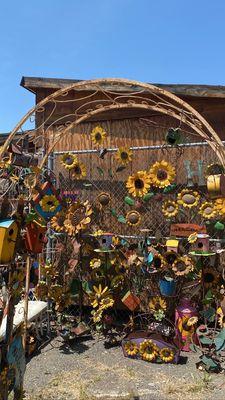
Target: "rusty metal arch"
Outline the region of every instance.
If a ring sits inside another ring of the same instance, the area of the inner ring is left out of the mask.
[[[23,125],[31,116],[43,113],[41,125],[36,129],[42,131],[43,135],[49,130],[49,126],[46,128],[49,117],[45,119],[45,105],[53,103],[53,114],[57,103],[67,102],[69,100],[63,100],[71,90],[89,90],[102,93],[102,100],[99,105],[94,101],[90,100],[91,95],[87,96],[87,100],[86,105],[90,105],[91,108],[82,112],[82,107],[68,116],[72,116],[75,120],[66,124],[62,124],[59,128],[54,141],[47,149],[44,157],[41,162],[40,167],[42,168],[51,152],[59,141],[75,126],[87,120],[91,117],[109,110],[124,109],[133,108],[146,110],[150,110],[167,115],[181,121],[184,124],[189,127],[209,144],[216,154],[221,163],[225,166],[225,148],[221,140],[215,131],[207,121],[190,105],[173,94],[163,89],[150,84],[124,79],[110,78],[112,79],[100,79],[78,82],[68,86],[53,93],[38,103],[38,104],[28,111],[11,132],[0,151],[0,158]],[[151,95],[153,99],[148,99],[142,95],[147,93]],[[53,122],[50,126],[60,121],[60,119]],[[120,86],[120,91],[118,92],[118,86]],[[75,102],[77,100],[70,100]],[[106,104],[100,104],[105,102]]]

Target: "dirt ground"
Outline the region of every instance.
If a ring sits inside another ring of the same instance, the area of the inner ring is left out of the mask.
[[[104,400],[120,399],[129,400],[145,400],[188,399],[220,400],[224,399],[225,381],[225,374],[215,375],[210,375],[196,370],[195,363],[197,359],[194,354],[185,354],[180,365],[158,365],[144,362],[144,361],[125,358],[120,347],[105,349],[103,341],[94,340],[76,341],[70,346],[66,345],[61,338],[55,338],[28,362],[25,378],[26,399],[31,400]]]

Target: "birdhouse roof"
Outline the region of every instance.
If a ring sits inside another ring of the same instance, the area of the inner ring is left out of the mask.
[[[168,241],[167,239],[166,245],[172,247],[178,247],[179,241],[180,240],[174,239],[169,239]]]
[[[2,221],[0,221],[0,228],[3,228],[8,229],[15,221],[12,219],[6,219]]]

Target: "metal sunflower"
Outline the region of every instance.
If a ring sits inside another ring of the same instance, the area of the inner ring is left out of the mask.
[[[134,342],[130,341],[126,343],[125,342],[124,349],[127,354],[127,355],[131,356],[135,356],[139,353],[139,349],[137,344]]]
[[[95,146],[96,145],[102,145],[103,142],[106,136],[106,133],[104,129],[100,126],[97,126],[92,130],[91,135],[91,139]]]
[[[162,212],[167,218],[171,218],[177,215],[179,208],[178,204],[174,201],[170,200],[168,200],[164,202],[162,206]]]
[[[149,172],[150,177],[153,185],[160,188],[164,188],[168,186],[174,181],[175,177],[175,170],[173,166],[169,163],[163,160],[162,161],[154,163],[150,169]]]
[[[151,179],[149,175],[146,171],[139,171],[134,174],[130,176],[129,177],[126,184],[128,191],[132,196],[137,197],[143,197],[149,190],[151,183]]]
[[[220,199],[216,199],[214,205],[214,207],[215,211],[219,213],[219,214],[224,216],[225,214],[225,198],[218,198]]]
[[[150,361],[150,362],[155,360],[158,354],[159,350],[159,349],[152,340],[148,339],[150,340],[144,340],[140,345],[140,352],[142,359],[146,361]]]
[[[191,208],[197,206],[200,198],[200,196],[198,192],[188,189],[184,189],[179,193],[178,194],[177,199],[177,203],[183,206],[184,207]]]
[[[93,211],[88,201],[84,202],[86,203],[81,203],[79,202],[72,205],[69,208],[64,224],[66,230],[69,235],[74,235],[80,231],[81,230],[85,229],[87,225],[91,222],[91,218],[90,217]]]
[[[77,162],[77,157],[73,154],[68,152],[68,153],[63,154],[63,156],[61,158],[61,163],[64,167],[65,169],[69,170],[73,169],[75,165]]]
[[[206,202],[203,202],[199,209],[199,214],[201,214],[203,218],[207,219],[211,219],[215,217],[217,213],[217,212],[213,203],[205,201]]]
[[[135,210],[131,210],[133,211],[129,211],[126,215],[126,220],[128,224],[128,225],[132,226],[136,226],[140,224],[141,220],[141,216],[139,212]]]
[[[65,211],[60,211],[62,212],[58,212],[51,220],[51,225],[53,229],[57,232],[61,232],[65,231],[64,220],[65,222],[66,215]]]
[[[160,350],[159,355],[162,361],[167,362],[165,363],[172,362],[174,360],[174,356],[175,356],[173,349],[172,349],[168,347],[165,347]]]
[[[78,162],[77,160],[77,162],[74,166],[71,172],[72,172],[72,178],[77,179],[81,179],[87,175],[86,171],[86,167],[82,162]]]
[[[115,157],[119,163],[120,163],[124,165],[130,164],[128,163],[132,161],[132,159],[133,153],[131,149],[123,147],[120,147],[117,152],[115,156]]]

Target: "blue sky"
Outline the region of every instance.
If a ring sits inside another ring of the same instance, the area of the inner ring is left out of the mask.
[[[118,77],[158,83],[225,84],[225,0],[219,0],[169,0],[37,0],[8,0],[0,3],[0,132],[10,131],[18,121],[34,104],[34,95],[19,86],[22,75],[31,76],[65,78],[86,79],[105,77]]]

